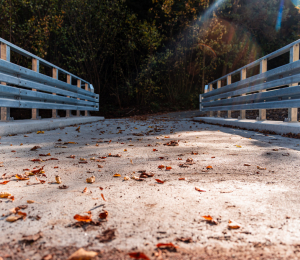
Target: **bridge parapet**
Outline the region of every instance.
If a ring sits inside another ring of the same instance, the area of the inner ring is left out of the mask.
[[[0,39],[0,97],[1,121],[11,120],[10,113],[10,108],[24,108],[32,110],[32,119],[39,119],[39,109],[48,109],[52,110],[52,118],[58,117],[57,110],[66,110],[66,118],[72,115],[70,111],[75,110],[77,111],[76,115],[79,116],[81,115],[80,111],[84,111],[84,115],[88,116],[90,111],[99,111],[99,95],[94,93],[94,89],[92,84],[69,72],[64,70],[45,60],[1,38]],[[31,60],[32,62],[32,69],[25,68],[11,62],[11,52],[15,52]],[[40,73],[40,64],[52,70],[52,77]],[[59,80],[59,74],[65,74],[66,82]],[[76,82],[76,85],[72,85],[72,82]]]

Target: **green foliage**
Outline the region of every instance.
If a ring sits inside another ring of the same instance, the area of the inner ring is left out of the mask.
[[[289,1],[285,1],[280,31],[275,29],[281,0],[225,0],[222,4],[215,6],[216,1],[212,0],[72,0],[65,1],[53,0],[0,0],[0,36],[29,51],[48,60],[65,69],[84,78],[93,84],[96,92],[100,94],[100,112],[113,110],[117,116],[122,115],[122,109],[128,107],[143,107],[154,113],[167,107],[171,109],[198,108],[198,94],[204,91],[204,85],[210,81],[238,68],[299,38],[300,34],[300,19],[299,9]],[[213,10],[208,8],[214,6]]]

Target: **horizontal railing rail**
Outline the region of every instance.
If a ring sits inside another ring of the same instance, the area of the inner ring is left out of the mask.
[[[76,110],[76,115],[80,116],[83,110],[85,116],[89,115],[89,111],[99,111],[99,95],[94,93],[94,88],[90,83],[52,64],[37,56],[28,52],[13,44],[1,38],[0,39],[0,97],[1,119],[3,121],[10,120],[10,108],[26,108],[32,110],[32,119],[36,119],[40,118],[39,113],[39,109],[52,109],[52,118],[58,117],[57,110],[66,110],[66,117],[72,116],[71,111]],[[31,59],[32,63],[32,69],[26,68],[11,62],[11,52],[15,52],[27,58]],[[40,65],[48,67],[52,69],[52,77],[40,73]],[[59,73],[64,74],[67,82],[62,81],[58,79]],[[72,81],[77,83],[72,86]]]
[[[213,116],[213,112],[217,111],[217,117],[220,117],[220,111],[227,111],[227,118],[230,118],[232,110],[240,110],[240,119],[246,119],[246,110],[259,110],[259,116],[256,120],[266,120],[266,109],[288,109],[288,117],[284,121],[296,122],[298,119],[298,107],[300,107],[300,88],[299,84],[300,80],[299,40],[298,40],[239,69],[209,83],[205,89],[205,93],[200,95],[200,111],[209,112],[209,116]],[[290,51],[290,63],[271,70],[267,71],[267,62],[272,59],[281,55]],[[260,73],[256,75],[247,78],[247,70],[260,65]],[[232,84],[232,77],[238,73],[240,73],[240,80]],[[227,85],[222,87],[221,86],[224,79],[227,81]],[[217,89],[212,88],[216,82]]]

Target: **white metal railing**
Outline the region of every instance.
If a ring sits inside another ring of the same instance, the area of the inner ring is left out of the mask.
[[[94,87],[88,82],[50,63],[39,57],[32,54],[1,38],[0,39],[0,97],[1,121],[10,120],[10,108],[27,108],[32,110],[32,119],[39,119],[39,109],[52,109],[52,118],[58,117],[57,110],[66,110],[66,118],[71,116],[71,110],[77,110],[76,115],[80,117],[80,111],[85,111],[85,116],[89,115],[89,111],[99,111],[99,95],[94,93]],[[32,60],[32,70],[28,69],[10,62],[11,51],[18,53]],[[40,64],[52,68],[52,77],[39,73]],[[58,79],[58,73],[66,74],[67,83]],[[76,85],[72,85],[72,79],[76,79]]]
[[[298,84],[300,81],[300,70],[299,49],[300,39],[290,44],[245,66],[218,79],[211,82],[206,86],[204,94],[200,95],[200,111],[209,111],[209,116],[213,116],[213,112],[217,110],[217,117],[220,117],[220,111],[227,111],[227,118],[231,118],[231,111],[236,110],[240,110],[240,119],[246,119],[246,110],[259,110],[259,116],[256,120],[266,120],[266,109],[288,108],[288,118],[284,121],[296,122],[298,115],[298,107],[300,107],[300,87]],[[290,51],[290,63],[271,70],[267,71],[267,65],[268,61]],[[247,78],[247,70],[260,65],[260,73],[254,76]],[[240,73],[240,81],[232,83],[232,76]],[[226,80],[227,85],[223,87],[220,86],[222,80]],[[213,84],[217,84],[217,89],[213,89]]]

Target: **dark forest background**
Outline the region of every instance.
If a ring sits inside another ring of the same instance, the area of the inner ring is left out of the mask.
[[[92,83],[96,93],[100,93],[100,108],[99,115],[110,116],[127,116],[135,114],[192,109],[198,109],[198,96],[204,89],[205,84],[300,38],[300,15],[297,0],[226,0],[222,1],[202,0],[0,0],[0,37],[1,37]],[[15,62],[29,67],[29,62],[15,55]],[[274,62],[288,62],[286,56]],[[282,18],[278,19],[281,10]]]

